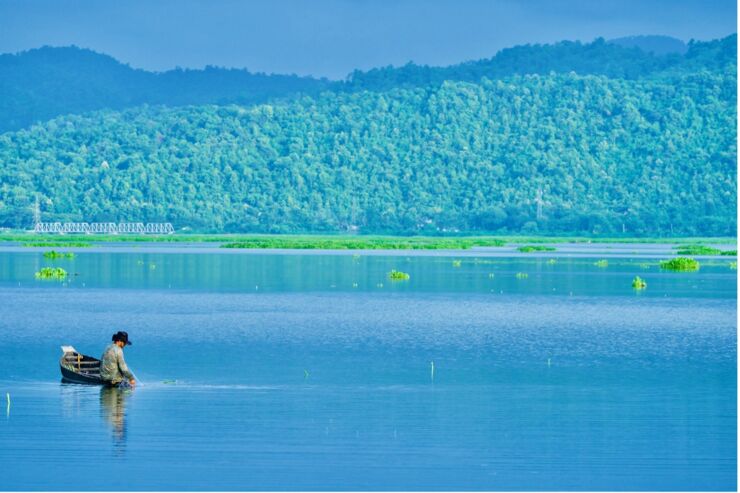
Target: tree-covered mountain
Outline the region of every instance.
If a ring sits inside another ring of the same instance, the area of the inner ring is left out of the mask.
[[[172,108],[150,106],[66,116],[24,130],[0,135],[0,226],[30,227],[34,202],[39,199],[43,220],[128,221],[172,221],[177,228],[188,226],[202,231],[416,233],[452,232],[624,234],[631,235],[734,235],[736,228],[736,174],[737,68],[734,37],[707,43],[692,43],[684,56],[635,78],[539,69],[538,61],[550,59],[531,46],[534,74],[511,74],[471,81],[450,80],[423,84],[399,83],[386,90],[336,90],[259,105],[207,105]],[[607,42],[583,49],[607,49]],[[628,66],[615,73],[631,73]]]
[[[134,69],[117,61],[111,57],[88,50],[71,47],[59,48],[46,47],[15,54],[0,55],[0,132],[18,129],[65,114],[78,114],[101,109],[122,109],[144,104],[176,106],[183,105],[236,103],[241,104],[252,104],[302,93],[315,94],[332,86],[330,81],[292,75],[270,75],[240,70],[209,67],[203,70],[174,70],[158,73]]]
[[[638,36],[630,36],[612,39],[608,42],[627,48],[638,48],[645,52],[657,55],[677,54],[681,55],[685,54],[688,49],[688,45],[680,40],[669,36],[651,35],[642,35]]]

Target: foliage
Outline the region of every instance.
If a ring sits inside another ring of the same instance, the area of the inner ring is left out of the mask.
[[[72,252],[60,252],[52,250],[43,253],[43,257],[49,259],[60,259],[65,258],[70,259],[75,257],[75,254]]]
[[[528,274],[527,273],[519,272],[515,275],[517,279],[524,279],[528,278]]]
[[[529,245],[525,246],[521,246],[516,249],[520,252],[527,253],[547,251],[553,251],[557,250],[553,247],[541,245]]]
[[[719,255],[724,253],[721,250],[703,245],[683,245],[676,247],[677,254],[682,255]]]
[[[737,256],[737,250],[724,250],[726,251],[721,251],[720,255],[725,256]]]
[[[405,238],[395,237],[312,237],[308,236],[300,237],[278,237],[261,237],[247,238],[221,245],[222,248],[242,248],[261,249],[265,248],[282,249],[319,249],[348,250],[361,249],[374,250],[378,249],[399,250],[409,249],[416,250],[457,249],[469,249],[474,246],[486,246],[495,247],[505,245],[501,240],[482,238],[439,238],[409,237]]]
[[[737,262],[735,261],[729,263],[729,268],[733,270],[736,270],[737,268]]]
[[[601,259],[594,263],[594,265],[600,268],[604,268],[608,267],[608,260],[604,259]]]
[[[411,276],[407,273],[399,271],[398,271],[394,269],[388,274],[388,277],[392,280],[409,280]]]
[[[93,246],[87,242],[62,242],[52,241],[50,242],[24,242],[22,246],[27,247],[60,247],[58,248],[70,247],[83,248]]]
[[[663,261],[660,262],[660,268],[662,269],[676,271],[693,271],[698,270],[700,266],[699,262],[692,258],[682,257],[677,257],[672,259]]]
[[[44,267],[39,271],[35,273],[36,279],[49,280],[64,280],[67,276],[67,271],[62,268],[58,267]]]
[[[456,268],[457,268],[461,267],[462,263],[462,261],[460,260],[453,260],[452,262],[452,266]]]
[[[17,132],[0,134],[0,226],[29,228],[34,204],[39,197],[43,220],[128,221],[168,221],[200,231],[281,233],[342,232],[438,235],[468,233],[664,236],[736,234],[736,71],[735,36],[718,41],[690,44],[687,54],[658,57],[603,42],[519,47],[488,60],[428,71],[419,76],[410,68],[381,70],[371,78],[355,74],[343,88],[254,106],[206,105],[171,108],[149,106],[65,116]],[[3,101],[17,101],[4,93]]]
[[[645,289],[647,286],[647,282],[638,276],[635,276],[632,282],[632,287],[635,289]]]

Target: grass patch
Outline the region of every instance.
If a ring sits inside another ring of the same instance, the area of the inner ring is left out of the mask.
[[[682,257],[679,257],[668,260],[662,261],[660,263],[660,268],[665,270],[678,271],[694,271],[699,270],[700,266],[699,262],[692,258]]]
[[[393,269],[388,275],[388,277],[392,280],[396,281],[405,280],[409,280],[411,276],[407,273]]]
[[[703,245],[697,244],[699,245],[680,245],[675,247],[677,254],[682,255],[719,255],[723,252],[716,248],[710,247]]]
[[[72,252],[59,252],[54,250],[43,252],[43,257],[49,259],[71,259],[75,257],[75,254]]]
[[[479,246],[492,247],[500,247],[505,245],[504,241],[491,238],[446,238],[412,237],[405,238],[397,237],[308,237],[277,237],[266,237],[252,238],[226,243],[220,246],[224,248],[259,249],[313,249],[336,250],[376,250],[380,249],[395,250],[435,250],[439,249],[464,250]]]
[[[632,287],[635,289],[645,289],[647,286],[647,282],[638,276],[635,276],[632,282]]]
[[[84,248],[93,246],[88,242],[75,242],[72,241],[68,242],[26,242],[21,246],[28,247],[36,247],[67,248],[71,247]]]
[[[553,251],[557,250],[553,247],[542,245],[524,245],[526,246],[521,246],[517,248],[518,252],[527,253],[548,251]]]
[[[39,271],[35,273],[36,279],[49,280],[62,280],[66,278],[68,274],[66,270],[58,267],[44,267]]]
[[[737,250],[725,250],[720,253],[720,255],[725,256],[737,256]]]

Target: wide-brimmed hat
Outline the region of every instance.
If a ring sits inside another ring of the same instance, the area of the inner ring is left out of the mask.
[[[127,332],[123,331],[118,331],[117,333],[112,336],[112,341],[115,342],[119,341],[124,342],[125,345],[130,345],[132,344],[129,340]]]

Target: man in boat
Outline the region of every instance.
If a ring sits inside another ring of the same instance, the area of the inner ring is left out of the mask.
[[[102,379],[111,385],[117,386],[121,385],[125,386],[129,385],[134,386],[136,382],[132,373],[128,368],[125,362],[123,352],[124,347],[131,344],[128,338],[127,332],[120,331],[112,336],[112,343],[106,348],[104,353],[101,358],[100,373]]]

